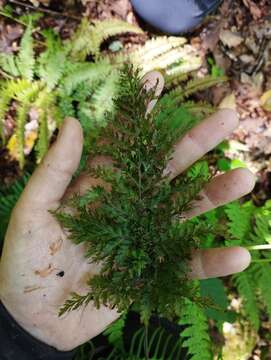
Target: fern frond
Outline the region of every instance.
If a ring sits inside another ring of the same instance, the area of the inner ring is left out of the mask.
[[[144,73],[153,70],[159,70],[163,72],[165,79],[169,81],[169,86],[176,79],[186,73],[197,69],[202,65],[202,61],[197,51],[192,46],[186,45],[186,39],[179,37],[168,37],[158,37],[147,41],[145,45],[138,50],[132,52],[128,57],[131,62],[137,66],[141,67]]]
[[[229,220],[228,223],[228,229],[229,233],[232,238],[230,239],[226,239],[226,244],[229,246],[234,246],[244,244],[249,242],[249,238],[251,234],[252,230],[252,221],[253,213],[255,209],[254,205],[250,202],[247,203],[241,206],[239,202],[238,201],[225,205],[225,212]]]
[[[16,64],[19,71],[22,77],[23,78],[29,81],[33,80],[35,63],[34,46],[32,34],[32,26],[31,22],[27,27],[21,40],[20,46],[20,50],[17,58],[16,59]]]
[[[117,94],[117,87],[118,74],[116,71],[111,73],[97,89],[91,99],[91,104],[93,115],[93,119],[95,119],[95,123],[100,126],[105,124],[105,113],[109,112],[113,113],[114,108],[114,104],[113,99]]]
[[[24,79],[21,79],[17,80],[9,80],[2,84],[1,88],[0,89],[0,132],[4,143],[5,139],[4,138],[3,127],[5,115],[8,110],[10,102],[15,99],[18,99],[19,94],[22,94],[22,99],[24,98],[25,92],[27,92],[31,87],[31,83],[28,81]]]
[[[72,57],[78,60],[85,60],[87,55],[92,54],[96,57],[99,56],[100,51],[100,47],[103,42],[110,37],[123,33],[131,33],[142,34],[143,32],[140,28],[126,22],[119,20],[113,19],[101,21],[96,21],[91,25],[88,20],[84,18],[81,23],[78,29],[75,33],[69,44],[70,49]]]
[[[261,207],[256,210],[255,208],[254,224],[253,233],[252,232],[251,237],[252,243],[256,245],[256,244],[271,243],[271,237],[270,233],[271,227],[271,212],[267,204],[262,207]]]
[[[181,101],[199,91],[205,90],[209,88],[223,83],[227,81],[227,77],[223,76],[219,77],[206,76],[202,78],[195,78],[187,83],[185,86],[182,85],[176,88],[170,92],[170,96]]]
[[[187,101],[182,104],[182,105],[184,109],[185,109],[192,114],[196,116],[198,116],[205,117],[215,112],[215,108],[211,105],[209,103],[205,102],[198,101],[198,102],[191,101]]]
[[[167,90],[171,90],[177,86],[181,83],[187,81],[189,78],[190,74],[189,72],[187,73],[174,74],[168,75],[169,74],[164,74],[165,83],[165,87]]]
[[[37,160],[38,164],[40,162],[47,151],[49,146],[49,142],[50,134],[55,129],[55,125],[50,131],[49,128],[49,117],[51,113],[54,114],[52,110],[54,107],[55,98],[55,94],[48,91],[50,90],[46,88],[40,91],[38,96],[33,106],[37,109],[39,116],[39,128],[38,139],[36,144]]]
[[[261,298],[264,304],[270,319],[271,319],[271,269],[270,264],[263,264],[259,265],[255,264],[253,267],[254,272],[253,274],[255,279],[257,283],[257,287],[259,288],[261,296]]]
[[[181,47],[185,44],[187,43],[187,39],[183,37],[165,36],[160,36],[162,37],[151,38],[153,39],[147,41],[143,47],[138,50],[137,51],[134,55],[138,57],[138,58],[143,57],[143,58],[145,62],[150,61],[158,57],[163,56],[169,53],[171,50],[176,49]]]
[[[184,305],[182,316],[178,324],[186,326],[185,330],[181,332],[180,336],[183,340],[182,346],[188,348],[188,352],[191,356],[191,360],[211,360],[213,359],[211,346],[211,342],[209,334],[208,323],[204,310],[200,308],[197,304],[191,302],[188,299]]]
[[[118,349],[124,349],[124,344],[123,339],[125,323],[127,316],[127,312],[123,313],[121,317],[118,319],[112,324],[104,331],[103,335],[107,336],[108,338],[109,343]]]
[[[234,282],[243,301],[243,306],[245,315],[255,329],[258,330],[260,325],[259,313],[256,296],[256,286],[255,281],[252,280],[248,269],[246,272],[242,272],[238,274],[233,277]]]
[[[92,299],[92,297],[89,293],[85,295],[80,295],[76,293],[71,293],[71,296],[60,309],[59,312],[59,316],[61,316],[65,313],[77,309],[83,305],[87,306]]]
[[[106,78],[111,71],[110,64],[106,61],[101,61],[97,63],[80,63],[73,67],[73,71],[68,75],[64,79],[61,86],[61,90],[65,92],[65,96],[71,95],[74,90],[82,83],[87,82],[90,84],[90,91],[93,91],[97,82],[98,82]]]
[[[0,89],[0,133],[3,143],[5,142],[4,129],[4,123],[5,115],[8,110],[10,102],[12,98],[12,93],[10,92],[9,83],[5,83],[4,85],[3,83]]]
[[[28,180],[30,175],[29,174],[25,174],[21,179],[17,180],[12,184],[8,187],[2,188],[0,188],[0,245],[4,238],[8,224],[10,219],[11,213],[21,194]]]
[[[128,33],[139,34],[143,34],[142,29],[137,26],[121,20],[115,19],[108,19],[110,20],[98,21],[94,21],[94,28],[92,29],[93,35],[93,54],[99,54],[101,44],[106,40],[111,37],[119,34]]]
[[[44,81],[49,89],[54,89],[59,82],[65,70],[67,58],[66,57],[65,51],[62,47],[60,40],[52,31],[44,31],[43,34],[46,40],[46,51],[42,52],[37,61],[38,65],[37,74],[43,82]]]
[[[0,54],[0,66],[5,72],[11,76],[16,77],[18,77],[20,74],[16,62],[16,57],[12,54]]]

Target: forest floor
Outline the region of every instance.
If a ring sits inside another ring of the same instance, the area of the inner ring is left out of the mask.
[[[227,155],[246,162],[251,169],[258,174],[259,180],[254,193],[254,201],[260,203],[271,196],[271,130],[269,125],[271,121],[271,112],[265,111],[263,104],[263,94],[271,89],[271,7],[270,0],[255,1],[251,0],[225,0],[215,14],[208,17],[202,25],[191,34],[185,34],[189,42],[197,47],[205,60],[202,72],[209,66],[212,58],[218,72],[222,71],[229,76],[229,82],[222,86],[213,88],[211,91],[201,94],[202,98],[217,105],[222,101],[231,107],[237,110],[240,116],[240,126],[233,135]],[[0,7],[8,4],[20,15],[26,12],[36,10],[46,14],[42,21],[41,26],[54,28],[64,38],[69,37],[83,16],[87,16],[91,20],[117,18],[141,26],[145,31],[145,35],[124,35],[117,38],[126,48],[142,44],[155,33],[135,15],[130,4],[129,0],[71,0],[67,1],[41,0],[22,1],[18,0],[0,0]],[[10,52],[17,48],[23,30],[21,25],[7,21],[3,17],[0,21],[0,52]],[[0,169],[2,176],[6,177],[6,183],[19,172],[15,163],[7,160],[6,153],[0,155]],[[270,96],[266,101],[265,109],[270,108]],[[12,125],[12,113],[10,119]],[[105,52],[107,47],[105,43]]]
[[[190,43],[198,48],[205,61],[201,71],[207,71],[208,67],[213,66],[214,71],[222,71],[230,78],[227,83],[210,91],[199,94],[200,98],[217,105],[223,103],[232,108],[236,109],[240,116],[240,125],[231,138],[227,155],[245,162],[258,176],[258,182],[252,196],[255,203],[260,204],[271,196],[271,94],[266,92],[271,89],[271,5],[270,0],[225,0],[215,14],[208,17],[202,25],[193,32],[185,35]],[[34,10],[46,13],[41,22],[41,27],[51,27],[60,33],[61,37],[67,38],[71,35],[83,16],[87,16],[91,20],[115,18],[121,19],[131,23],[137,24],[145,30],[144,35],[124,35],[111,40],[119,40],[125,48],[141,45],[155,33],[135,15],[128,0],[70,0],[64,1],[36,0],[26,1],[12,0],[6,1],[0,0],[0,6],[11,5],[18,15]],[[18,46],[23,29],[20,24],[0,18],[0,52],[13,52]],[[2,180],[7,184],[21,172],[16,163],[10,160],[5,150],[0,150],[0,172]],[[13,121],[11,110],[8,120],[12,128]],[[108,51],[108,44],[104,44],[104,51]],[[257,360],[257,349],[253,358]]]

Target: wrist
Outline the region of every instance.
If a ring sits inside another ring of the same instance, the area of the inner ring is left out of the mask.
[[[0,330],[1,342],[0,357],[5,359],[9,359],[18,358],[21,360],[37,360],[41,359],[54,360],[67,360],[72,358],[74,352],[62,352],[58,351],[54,348],[44,343],[33,337],[27,332],[16,322],[12,316],[7,310],[0,300]]]

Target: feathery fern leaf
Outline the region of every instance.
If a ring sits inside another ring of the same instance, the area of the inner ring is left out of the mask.
[[[2,68],[5,72],[11,76],[16,77],[18,77],[20,74],[16,62],[16,57],[12,54],[0,54],[0,68]]]
[[[265,306],[270,319],[271,319],[271,268],[270,264],[262,264],[260,265],[256,264],[254,265],[253,266],[254,274],[253,274],[257,282],[257,286],[260,290],[261,298]]]
[[[43,34],[46,40],[46,51],[42,52],[37,61],[38,65],[37,74],[40,78],[40,79],[46,83],[49,89],[54,89],[60,80],[65,70],[67,58],[66,57],[65,51],[62,47],[60,40],[52,31],[44,31]]]
[[[195,78],[191,80],[184,86],[180,86],[171,91],[170,94],[173,98],[177,99],[180,101],[182,101],[196,92],[204,90],[219,84],[223,83],[228,80],[225,76],[217,77],[216,78],[212,76],[206,76],[202,78]]]
[[[254,245],[259,244],[267,243],[271,244],[271,234],[270,236],[271,228],[271,212],[269,207],[268,209],[268,203],[267,203],[262,207],[261,207],[256,210],[255,208],[254,221],[254,225],[253,232],[251,235],[251,239]]]
[[[118,349],[124,349],[123,336],[126,318],[127,317],[127,313],[123,313],[121,317],[112,324],[105,330],[103,334],[108,337],[108,340],[111,345]]]
[[[249,243],[249,236],[251,235],[252,227],[252,223],[253,212],[255,209],[254,205],[250,202],[247,203],[241,206],[239,202],[237,201],[226,205],[225,208],[225,212],[228,218],[228,229],[230,236],[231,234],[232,239],[226,239],[226,244],[230,246],[240,245],[242,244]]]
[[[5,142],[4,129],[3,130],[5,115],[8,110],[9,106],[9,104],[12,98],[12,94],[10,91],[9,83],[8,82],[3,84],[1,84],[0,93],[0,133],[3,143]]]
[[[208,324],[206,316],[203,309],[201,309],[198,305],[191,302],[192,301],[187,300],[183,308],[182,317],[178,324],[186,326],[186,329],[181,332],[180,336],[184,341],[181,346],[188,348],[188,352],[191,356],[191,360],[209,360],[213,359],[212,355],[211,342],[208,330]]]
[[[34,50],[34,46],[32,34],[32,25],[30,22],[27,27],[21,40],[20,46],[20,50],[18,56],[16,60],[17,67],[22,77],[23,78],[29,81],[33,80],[35,63]]]
[[[37,99],[32,107],[36,107],[38,112],[39,130],[38,139],[36,144],[37,160],[38,164],[40,162],[47,151],[49,146],[49,140],[50,136],[55,129],[55,123],[53,128],[49,129],[49,124],[50,114],[53,118],[55,114],[54,108],[55,96],[53,92],[50,93],[48,87],[39,92]]]
[[[95,85],[108,76],[112,70],[109,63],[106,61],[102,61],[94,63],[79,63],[73,66],[73,69],[70,74],[66,76],[62,83],[61,90],[65,91],[65,96],[69,96],[78,86],[84,82],[87,82],[91,85],[90,90],[94,91]]]
[[[0,188],[0,245],[4,238],[8,224],[10,219],[11,213],[21,194],[29,178],[29,174],[25,174],[22,178],[14,182],[11,186],[7,187],[4,187]]]
[[[96,90],[91,99],[91,104],[93,115],[93,119],[95,119],[96,124],[101,125],[105,125],[106,117],[105,118],[106,113],[110,112],[112,113],[114,109],[113,96],[117,94],[117,89],[118,73],[113,71]]]
[[[168,84],[173,84],[176,79],[188,72],[198,69],[201,65],[202,61],[197,51],[189,45],[185,45],[187,39],[179,37],[168,37],[158,37],[147,41],[145,45],[138,50],[131,53],[128,57],[131,62],[137,66],[141,66],[143,74],[152,70],[158,70],[162,71]]]
[[[256,331],[258,330],[260,325],[259,312],[257,303],[256,292],[256,286],[255,281],[252,280],[251,275],[248,270],[246,272],[242,272],[238,274],[233,277],[234,282],[243,301],[243,306],[245,315],[252,325]]]

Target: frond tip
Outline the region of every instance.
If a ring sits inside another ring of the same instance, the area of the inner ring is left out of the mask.
[[[83,295],[79,295],[78,293],[73,292],[71,295],[70,299],[68,299],[60,309],[59,311],[59,315],[60,317],[66,313],[71,311],[76,310],[80,307],[84,305],[87,306],[90,302],[92,300],[92,296],[89,294]]]

